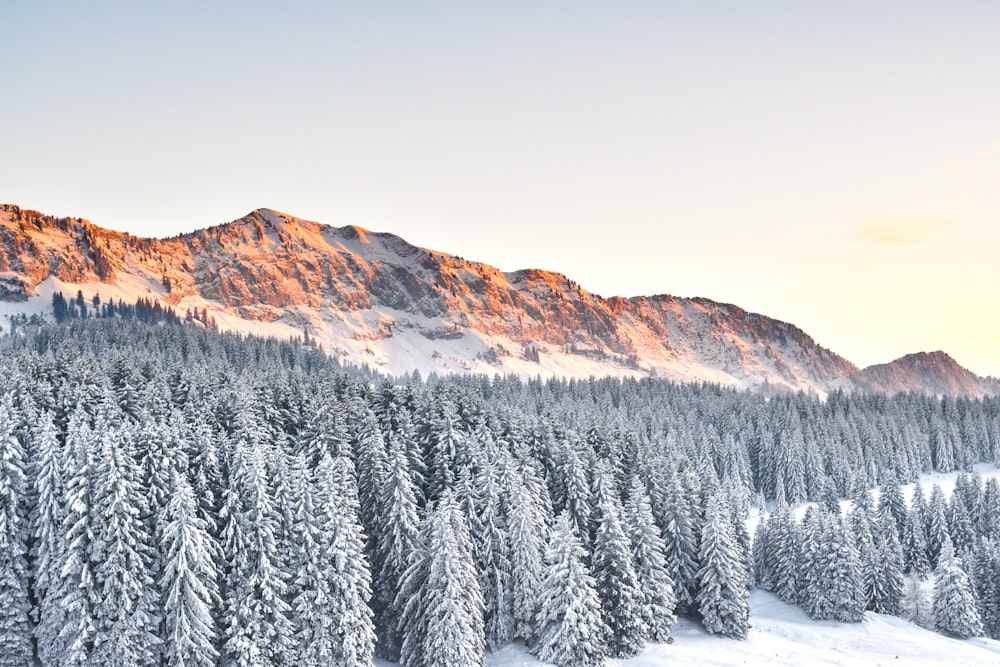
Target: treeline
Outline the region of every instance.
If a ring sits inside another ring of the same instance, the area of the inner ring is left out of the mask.
[[[776,397],[654,380],[524,381],[513,378],[409,376],[393,382],[340,367],[310,346],[213,333],[194,327],[152,327],[113,318],[73,321],[61,326],[23,327],[0,342],[0,580],[0,665],[368,665],[376,654],[409,666],[482,664],[486,649],[522,639],[538,657],[558,665],[593,665],[640,652],[646,641],[668,642],[676,613],[694,615],[713,633],[743,638],[749,626],[748,592],[757,572],[744,520],[748,507],[766,497],[786,503],[830,499],[891,480],[909,481],[928,469],[953,470],[996,457],[1000,437],[998,401],[834,394],[824,402],[802,394]],[[827,568],[795,571],[795,598]],[[835,534],[833,518],[816,528],[801,534]],[[804,555],[812,541],[795,542]]]
[[[90,300],[90,306],[81,289],[77,291],[76,297],[68,300],[60,291],[54,292],[52,300],[53,316],[56,322],[61,324],[73,319],[104,318],[115,318],[131,320],[146,324],[181,324],[181,319],[171,307],[161,305],[160,301],[139,297],[134,304],[125,303],[122,299],[117,302],[112,298],[103,303],[99,294],[94,294]],[[186,320],[190,321],[194,318],[189,314]]]

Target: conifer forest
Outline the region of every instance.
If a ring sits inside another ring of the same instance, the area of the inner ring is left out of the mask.
[[[1000,636],[1000,485],[970,472],[1000,454],[1000,400],[877,394],[773,394],[647,379],[539,380],[478,376],[386,378],[363,368],[343,368],[311,345],[218,333],[182,322],[141,323],[112,317],[20,326],[0,340],[0,666],[370,666],[376,656],[409,667],[478,666],[491,649],[521,641],[537,658],[561,667],[584,667],[638,654],[648,642],[669,643],[677,616],[697,619],[709,633],[743,639],[751,626],[749,590],[761,586],[816,618],[856,622],[866,610],[903,616],[952,636]],[[961,471],[952,494],[918,486],[910,503],[899,489],[928,471]],[[745,520],[751,508],[766,507],[752,536]]]

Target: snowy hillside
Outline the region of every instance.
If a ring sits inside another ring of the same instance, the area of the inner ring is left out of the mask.
[[[666,296],[604,298],[590,293],[562,274],[533,269],[510,272],[448,254],[415,247],[398,237],[350,226],[334,228],[262,208],[234,222],[168,239],[145,239],[107,230],[80,219],[58,219],[7,205],[0,207],[0,314],[47,312],[54,292],[103,301],[149,299],[215,323],[220,330],[286,338],[307,337],[341,360],[397,375],[407,372],[514,374],[524,377],[657,376],[683,381],[706,381],[732,386],[767,385],[825,393],[834,389],[875,388],[886,391],[912,390],[980,395],[989,389],[964,368],[961,382],[904,372],[865,377],[855,365],[821,346],[795,326],[711,300]]]

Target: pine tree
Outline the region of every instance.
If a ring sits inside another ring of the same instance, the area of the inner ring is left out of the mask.
[[[288,617],[290,608],[286,598],[288,574],[281,561],[279,545],[276,539],[280,523],[271,499],[259,444],[251,450],[246,440],[241,439],[232,448],[230,466],[230,485],[224,498],[223,518],[225,522],[223,547],[226,567],[223,622],[224,651],[230,664],[240,667],[261,667],[289,660],[294,652],[294,633]]]
[[[877,522],[873,543],[867,551],[863,551],[861,566],[863,575],[866,609],[882,614],[899,615],[901,611],[904,584],[903,575],[902,552],[896,534],[892,517],[888,516],[882,521]]]
[[[915,510],[911,510],[909,519],[905,525],[902,544],[904,568],[904,572],[918,579],[924,578],[931,570],[927,555],[926,535],[923,526],[923,522],[919,519]]]
[[[695,602],[694,594],[698,584],[698,540],[695,529],[695,513],[688,498],[675,475],[671,480],[665,499],[663,513],[666,523],[660,526],[665,543],[668,571],[674,584],[674,589],[680,610],[691,608]]]
[[[603,665],[609,631],[602,618],[600,602],[596,590],[596,583],[589,573],[584,560],[585,554],[568,512],[563,511],[552,530],[546,551],[544,577],[540,591],[536,639],[531,651],[540,659],[560,667],[598,667]]]
[[[597,525],[593,544],[592,569],[606,624],[611,631],[608,647],[608,656],[617,658],[632,657],[642,650],[647,630],[644,621],[645,614],[643,610],[644,598],[633,564],[631,544],[622,527],[621,515],[622,509],[612,479],[612,473],[603,463],[595,473],[595,486],[594,495],[596,502],[593,518]]]
[[[24,448],[16,433],[19,418],[10,393],[0,399],[0,666],[8,667],[33,665],[31,637],[32,627],[29,617],[30,606],[28,597],[29,571],[27,556],[29,529],[27,497],[30,484],[26,474],[26,457]]]
[[[997,541],[990,539],[980,541],[976,551],[974,573],[974,585],[985,635],[995,639],[1000,638],[1000,545]]]
[[[630,529],[633,560],[640,589],[643,597],[642,620],[646,630],[646,639],[660,643],[672,641],[671,631],[676,619],[674,612],[676,600],[673,590],[673,584],[666,566],[665,545],[655,523],[643,483],[637,478],[633,481],[625,508],[624,524]]]
[[[131,454],[131,440],[127,430],[99,422],[97,430],[102,433],[100,457],[95,466],[95,481],[91,499],[91,513],[94,521],[93,536],[89,551],[98,595],[94,609],[96,623],[90,664],[110,667],[124,664],[140,666],[153,664],[158,639],[155,635],[158,620],[153,611],[159,604],[151,571],[151,539],[143,519],[143,500],[138,485],[138,468]]]
[[[373,537],[376,541],[376,558],[373,564],[373,607],[377,637],[377,654],[392,661],[398,661],[402,639],[398,630],[398,621],[402,613],[402,606],[397,594],[401,589],[405,572],[417,547],[418,530],[417,502],[414,492],[406,453],[398,439],[392,438],[390,442],[386,474],[378,496],[379,504],[377,531]]]
[[[87,416],[79,407],[71,419],[67,431],[67,474],[64,501],[66,509],[62,525],[63,543],[57,568],[59,574],[54,603],[61,611],[61,622],[55,642],[49,635],[42,638],[47,643],[52,642],[46,652],[53,656],[63,664],[72,666],[89,664],[96,632],[95,607],[99,597],[90,559],[90,551],[93,532],[91,509],[93,501],[94,456],[92,450],[93,433],[87,423]]]
[[[199,514],[193,492],[185,477],[174,471],[172,482],[174,491],[166,507],[166,524],[163,531],[165,562],[159,588],[163,591],[164,617],[163,653],[167,667],[211,667],[217,663],[218,655],[215,644],[218,633],[212,611],[219,604],[218,577],[215,561],[219,550],[209,532],[209,525]]]
[[[710,499],[707,506],[699,556],[701,566],[698,572],[699,589],[697,600],[705,628],[711,633],[744,640],[749,630],[749,593],[746,580],[744,561],[739,552],[729,521],[729,509],[724,498],[717,496]]]
[[[483,601],[479,590],[466,521],[453,495],[447,492],[427,515],[421,525],[419,545],[410,566],[406,571],[399,595],[403,613],[399,621],[403,640],[400,667],[448,667],[454,665],[484,665],[485,659]]]
[[[508,535],[510,542],[510,586],[514,636],[529,641],[533,638],[539,591],[541,587],[546,525],[540,517],[540,511],[530,493],[517,474],[509,469],[506,484],[508,495]]]
[[[485,605],[485,628],[487,645],[494,649],[510,642],[514,631],[514,621],[512,605],[512,569],[510,549],[510,534],[502,504],[502,491],[498,477],[501,473],[499,462],[485,461],[477,470],[471,501],[473,512],[466,517],[473,528],[471,535],[479,582]]]
[[[31,516],[34,540],[32,545],[34,590],[36,602],[35,617],[39,622],[33,633],[38,641],[39,658],[46,664],[55,664],[61,657],[61,645],[57,637],[65,621],[60,596],[60,577],[58,568],[63,561],[65,543],[62,528],[65,512],[64,499],[63,459],[57,431],[51,412],[46,412],[41,418],[37,431],[34,453],[34,490],[35,504]]]
[[[936,569],[939,560],[941,550],[945,541],[950,541],[949,528],[947,518],[947,504],[941,486],[934,484],[928,506],[928,517],[927,521],[928,531],[928,553],[931,566]]]
[[[848,532],[840,518],[821,511],[815,511],[808,514],[804,526],[804,545],[802,553],[802,576],[803,586],[800,593],[802,607],[813,619],[832,619],[849,622],[861,621],[865,605],[857,551],[851,542]]]
[[[360,667],[371,664],[374,651],[375,637],[373,615],[368,604],[371,597],[371,573],[363,552],[365,536],[358,520],[358,498],[353,465],[347,456],[333,457],[327,454],[321,459],[317,474],[320,499],[325,503],[322,509],[322,533],[326,543],[326,559],[329,566],[325,618],[331,623],[332,663],[346,667]]]
[[[938,565],[935,571],[935,579],[933,598],[933,609],[934,625],[937,630],[962,638],[982,636],[983,628],[972,586],[959,558],[955,554],[950,538],[946,536],[942,545]]]
[[[799,599],[800,573],[802,569],[802,554],[803,544],[802,531],[792,515],[787,505],[779,505],[778,509],[768,521],[769,545],[771,559],[773,590],[781,600],[789,604],[798,604]]]
[[[906,531],[909,515],[898,479],[893,473],[883,485],[879,499],[877,517],[883,526],[892,526],[896,533],[896,541],[901,541]]]

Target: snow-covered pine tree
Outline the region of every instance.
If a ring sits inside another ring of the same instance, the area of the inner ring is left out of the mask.
[[[876,528],[871,547],[865,551],[861,551],[862,557],[861,567],[863,576],[866,609],[883,614],[900,615],[904,589],[902,553],[897,537],[892,516],[887,516],[876,522]]]
[[[804,544],[802,555],[802,583],[800,594],[802,608],[814,619],[832,619],[849,622],[861,621],[865,605],[857,551],[842,520],[824,511],[809,511],[803,524]]]
[[[747,588],[744,557],[740,554],[730,523],[731,514],[724,496],[713,496],[707,503],[699,557],[701,565],[698,572],[699,590],[697,596],[698,607],[703,619],[703,625],[711,633],[744,640],[749,630],[749,592]]]
[[[132,439],[127,426],[115,426],[99,420],[94,431],[100,434],[100,456],[95,462],[95,472],[90,511],[94,525],[89,555],[92,564],[98,597],[94,608],[95,626],[93,649],[88,664],[105,667],[151,665],[158,657],[158,639],[156,635],[159,622],[154,610],[159,608],[159,597],[151,571],[152,551],[151,537],[144,519],[144,501],[139,486],[139,469],[132,456]]]
[[[992,539],[982,539],[976,547],[974,573],[973,580],[985,635],[995,639],[1000,639],[1000,543]]]
[[[405,574],[399,595],[403,613],[399,620],[403,641],[401,651],[401,667],[449,667],[455,665],[474,667],[485,663],[483,601],[479,589],[466,521],[454,496],[446,492],[430,510],[422,522],[418,547]]]
[[[19,426],[19,417],[12,400],[12,394],[8,393],[0,400],[0,667],[26,667],[33,664],[31,635],[33,629],[29,618],[30,606],[28,594],[29,583],[28,542],[30,531],[27,497],[29,489],[29,482],[26,472],[27,461],[24,447],[16,432]]]
[[[480,587],[484,601],[486,643],[491,648],[496,648],[510,642],[513,636],[514,626],[512,603],[513,591],[511,586],[512,576],[510,533],[503,505],[503,491],[500,478],[502,471],[498,452],[492,452],[493,461],[485,457],[476,470],[471,501],[474,512],[469,518],[469,526],[475,526],[471,538]]]
[[[332,650],[331,663],[345,667],[363,667],[372,663],[375,639],[373,615],[368,605],[371,595],[371,577],[369,567],[364,555],[364,534],[358,519],[358,498],[353,464],[347,456],[334,457],[324,452],[316,473],[319,499],[324,503],[321,512],[321,541],[325,547],[326,575],[323,617],[329,625],[330,636],[328,640]]]
[[[945,534],[935,571],[935,580],[933,598],[933,611],[934,625],[937,630],[962,638],[981,636],[984,632],[977,605],[973,588],[959,558],[955,555],[954,548],[949,537]]]
[[[172,483],[174,491],[167,504],[165,525],[162,534],[165,543],[163,551],[166,556],[160,582],[163,603],[164,629],[162,653],[167,667],[211,667],[217,664],[218,656],[216,645],[218,631],[212,611],[219,605],[217,559],[218,549],[210,533],[208,522],[200,516],[192,488],[184,476],[174,471]]]
[[[665,546],[659,530],[654,521],[644,483],[636,476],[630,487],[628,499],[625,505],[624,524],[630,531],[633,560],[640,589],[643,595],[642,616],[647,640],[660,643],[672,641],[671,632],[676,619],[674,612],[676,600],[673,590],[673,584],[666,566]]]
[[[941,550],[946,539],[950,542],[949,528],[947,518],[947,504],[943,491],[939,485],[935,484],[932,489],[927,511],[928,549],[929,561],[932,567],[936,569],[939,559]]]
[[[916,510],[911,510],[909,519],[904,525],[904,533],[902,539],[902,544],[904,572],[918,579],[923,579],[930,573],[931,569],[927,554],[928,552],[925,532],[922,519],[918,515]]]
[[[47,411],[41,417],[35,436],[36,445],[33,449],[33,476],[35,504],[31,516],[33,536],[32,553],[33,557],[32,568],[36,606],[34,616],[38,623],[34,630],[39,656],[44,664],[55,664],[59,658],[61,649],[58,634],[64,622],[64,613],[60,604],[59,593],[60,574],[58,570],[65,544],[62,526],[65,514],[62,448],[58,440],[59,436],[52,413]]]
[[[281,561],[277,540],[280,518],[274,508],[265,474],[265,465],[259,443],[252,450],[246,440],[242,438],[233,444],[229,455],[230,485],[224,498],[223,515],[223,546],[225,566],[224,607],[222,622],[224,652],[228,663],[237,667],[263,667],[292,659],[294,652],[294,632],[288,617],[290,608],[286,598],[288,573]]]
[[[563,511],[552,528],[546,552],[544,575],[539,598],[536,638],[531,651],[542,660],[560,667],[598,667],[604,664],[609,630],[603,619],[595,582],[584,563],[585,553],[568,512]]]
[[[510,546],[510,571],[511,608],[514,636],[530,642],[534,635],[537,605],[542,576],[546,526],[530,492],[512,466],[507,466],[505,478],[508,513],[507,523]]]
[[[373,578],[373,607],[377,637],[376,652],[379,656],[395,661],[399,660],[402,640],[398,628],[398,623],[402,613],[402,603],[397,594],[401,590],[405,572],[416,550],[419,530],[416,498],[414,493],[408,460],[401,440],[390,437],[386,474],[379,491],[376,534],[371,537],[376,541],[376,558],[372,568]]]
[[[674,590],[680,610],[690,609],[695,603],[694,595],[698,585],[698,540],[695,528],[695,511],[676,474],[671,477],[669,488],[665,495],[662,512],[666,522],[661,528],[665,544],[668,571],[674,584]]]
[[[595,579],[605,621],[611,631],[608,646],[608,656],[618,658],[632,657],[642,650],[647,630],[644,621],[645,615],[643,608],[645,601],[634,567],[631,542],[622,527],[622,509],[611,471],[603,461],[595,471],[593,496],[596,504],[591,518],[595,523],[591,571]]]
[[[800,575],[803,567],[802,556],[803,542],[802,530],[786,504],[779,504],[777,510],[768,520],[769,547],[768,551],[771,556],[772,589],[780,599],[789,604],[799,604]]]
[[[877,518],[884,527],[892,526],[896,533],[897,541],[901,541],[906,531],[909,515],[906,503],[904,498],[898,478],[893,472],[882,485],[878,503]]]
[[[66,438],[67,459],[64,504],[66,509],[62,526],[63,544],[56,570],[59,577],[53,602],[62,611],[60,628],[51,628],[57,632],[57,639],[45,634],[39,641],[49,643],[48,653],[65,666],[89,665],[96,628],[94,607],[99,596],[90,559],[90,552],[94,529],[92,522],[94,463],[93,442],[95,438],[83,407],[78,407],[70,418]]]

